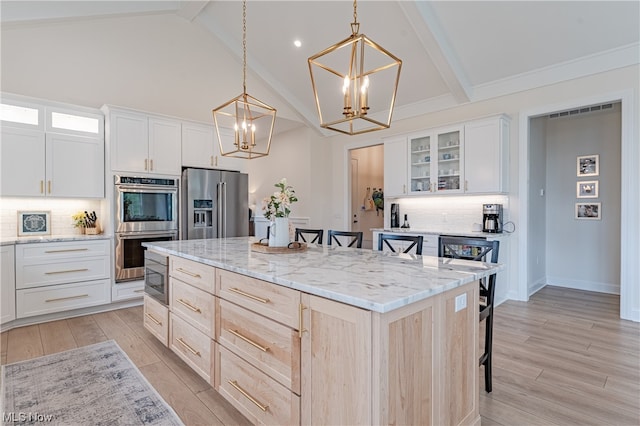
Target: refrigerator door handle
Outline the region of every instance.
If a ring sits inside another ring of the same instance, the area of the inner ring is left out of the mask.
[[[227,237],[227,202],[227,187],[226,182],[222,182],[221,184],[222,188],[222,237],[225,238]]]
[[[223,209],[222,204],[222,190],[221,183],[216,183],[216,202],[217,206],[216,207],[217,211],[216,218],[217,226],[217,230],[216,237],[219,238],[223,236],[222,219],[222,213]]]

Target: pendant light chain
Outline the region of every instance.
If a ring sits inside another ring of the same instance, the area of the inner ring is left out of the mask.
[[[246,0],[243,0],[243,42],[242,40],[243,48],[243,93],[245,94],[247,93],[246,86],[246,74],[247,64],[246,41]]]
[[[354,10],[353,15],[354,19],[354,23],[357,23],[357,0],[354,0],[353,5]]]

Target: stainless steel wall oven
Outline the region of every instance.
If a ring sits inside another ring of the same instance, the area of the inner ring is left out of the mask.
[[[141,280],[145,277],[144,254],[146,249],[141,244],[145,242],[169,241],[178,239],[178,180],[174,179],[143,177],[115,176],[115,264],[115,282]]]

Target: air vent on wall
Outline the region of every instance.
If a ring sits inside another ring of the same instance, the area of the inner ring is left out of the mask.
[[[591,112],[605,110],[613,108],[613,104],[609,103],[609,104],[598,105],[569,110],[553,113],[548,116],[550,118],[556,118],[576,115]]]

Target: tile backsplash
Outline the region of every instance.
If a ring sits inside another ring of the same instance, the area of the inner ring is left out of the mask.
[[[51,235],[72,235],[77,233],[72,221],[71,216],[80,211],[96,211],[100,216],[101,200],[93,200],[89,199],[79,200],[46,198],[2,198],[0,201],[0,237],[5,239],[17,237],[17,211],[51,211]]]
[[[406,213],[411,228],[423,230],[445,231],[471,231],[473,224],[482,224],[482,204],[503,204],[504,223],[508,221],[509,215],[509,197],[505,195],[484,195],[480,196],[467,196],[411,197],[385,200],[385,226],[389,227],[390,203],[400,203],[400,222],[401,226]]]

